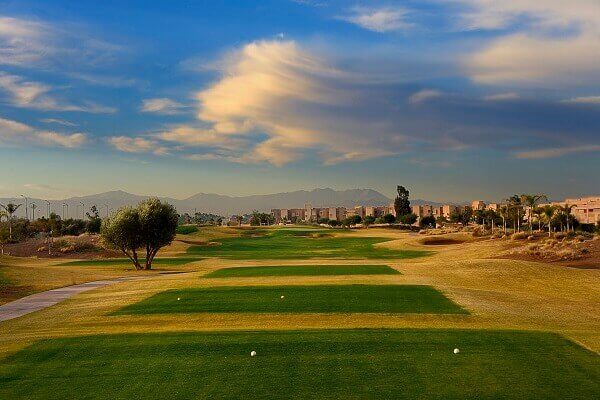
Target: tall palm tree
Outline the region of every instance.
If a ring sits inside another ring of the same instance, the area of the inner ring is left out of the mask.
[[[542,216],[543,208],[541,207],[535,207],[532,211],[532,213],[536,216],[538,224],[538,231],[541,231]]]
[[[501,206],[499,210],[499,213],[502,219],[503,223],[503,231],[505,235],[506,233],[507,228],[506,221],[506,220],[509,215],[509,210],[507,206]]]
[[[12,221],[13,215],[16,211],[21,205],[22,204],[20,204],[9,203],[5,205],[0,204],[0,205],[4,210],[8,217],[9,231],[9,239],[12,240]]]
[[[533,229],[532,226],[532,214],[533,210],[541,200],[547,200],[547,196],[540,194],[521,194],[521,200],[528,208],[528,219],[530,231],[531,233]]]
[[[570,229],[569,222],[569,220],[571,216],[571,210],[575,207],[574,205],[570,205],[566,203],[562,206],[558,206],[558,211],[566,217],[566,223],[567,233]]]
[[[542,214],[545,220],[546,220],[548,224],[548,228],[549,238],[551,235],[551,230],[552,222],[555,216],[556,212],[556,207],[551,205],[547,205],[543,207],[542,208]]]

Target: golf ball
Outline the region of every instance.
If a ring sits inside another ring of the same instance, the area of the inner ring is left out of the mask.
[[[250,355],[252,356],[250,357],[253,357],[257,355],[256,351],[251,351]]]
[[[285,297],[282,295],[281,298],[282,299]]]
[[[177,300],[180,301],[180,298],[178,296]]]
[[[461,351],[457,348],[454,349],[454,354],[457,354]]]

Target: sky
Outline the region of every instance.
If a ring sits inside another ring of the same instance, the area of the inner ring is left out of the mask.
[[[498,201],[516,193],[543,193],[554,199],[600,194],[600,2],[596,0],[465,0],[353,1],[301,0],[245,1],[64,1],[2,0],[0,8],[0,197],[25,196],[54,199],[120,189],[134,193],[184,198],[199,192],[233,195],[261,194],[324,187],[337,189],[372,188],[392,197],[397,184],[407,186],[413,198],[458,202],[477,198]]]

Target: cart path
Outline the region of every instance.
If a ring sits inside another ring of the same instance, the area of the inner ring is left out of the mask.
[[[11,302],[0,306],[0,322],[20,317],[28,314],[37,311],[47,308],[78,294],[84,292],[109,285],[121,282],[148,278],[148,276],[140,276],[136,277],[121,277],[113,279],[101,280],[84,283],[50,290],[34,294]]]

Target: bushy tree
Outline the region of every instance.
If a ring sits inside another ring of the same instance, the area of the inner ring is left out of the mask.
[[[392,224],[396,221],[396,217],[394,215],[390,214],[387,214],[383,216],[383,219],[384,223],[391,225]],[[407,215],[409,214],[404,214]]]
[[[86,231],[89,233],[98,233],[100,232],[101,224],[101,219],[97,208],[94,204],[89,211],[91,212],[87,212],[86,215],[88,219],[86,223]]]
[[[397,186],[398,195],[395,199],[394,204],[394,208],[398,217],[409,214],[412,212],[410,205],[409,196],[409,191],[405,187],[401,186]]]
[[[174,207],[167,203],[162,203],[159,199],[151,198],[140,203],[136,208],[128,207],[121,208],[112,216],[102,221],[101,234],[105,243],[110,246],[120,250],[132,261],[136,269],[151,269],[153,259],[161,248],[171,243],[175,237],[178,220],[178,216]],[[138,255],[140,249],[145,250],[146,255],[144,268],[141,266]]]
[[[363,221],[363,225],[367,227],[371,225],[375,222],[375,217],[371,216],[366,216]]]
[[[317,222],[319,223],[317,224],[328,224],[329,222],[329,218],[319,218]]]
[[[450,222],[455,223],[460,223],[465,226],[468,225],[472,218],[473,214],[473,209],[470,207],[463,207],[465,208],[456,209],[451,212],[449,218]]]
[[[357,215],[353,215],[348,217],[343,220],[342,225],[347,226],[354,226],[361,223],[363,221],[362,220],[361,216]]]
[[[435,217],[431,216],[425,216],[419,221],[419,225],[422,227],[435,227],[436,225]]]
[[[410,225],[414,224],[417,220],[418,218],[416,214],[412,213],[411,213],[409,214],[408,214],[398,217],[398,220],[401,224]]]

